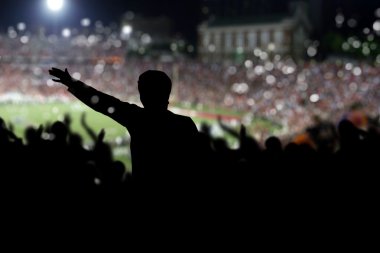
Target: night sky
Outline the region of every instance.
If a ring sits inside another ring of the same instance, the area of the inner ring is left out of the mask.
[[[48,11],[45,4],[46,0],[1,0],[0,17],[0,28],[2,32],[6,31],[7,27],[11,25],[15,26],[19,22],[25,22],[29,28],[34,26],[36,27],[42,25],[48,28],[53,24],[60,27],[72,27],[79,26],[81,18],[88,17],[93,21],[100,20],[107,24],[114,22],[118,23],[122,15],[127,11],[131,11],[146,16],[156,16],[163,15],[167,16],[174,21],[175,31],[182,33],[184,36],[193,39],[196,35],[196,27],[202,19],[201,8],[203,2],[212,2],[217,5],[224,0],[113,0],[65,0],[66,4],[64,11],[57,14],[53,14]],[[324,2],[321,16],[324,20],[325,25],[324,29],[329,29],[334,26],[336,11],[340,8],[347,16],[356,18],[363,24],[367,26],[374,22],[374,10],[380,7],[380,0],[307,0],[314,3],[320,1]],[[262,14],[270,13],[276,10],[276,7],[283,8],[284,3],[291,0],[251,0],[258,6],[252,11]],[[246,0],[235,0],[235,2],[243,2]]]
[[[190,6],[195,6],[197,1],[191,0],[180,1],[174,0],[162,0],[158,1],[150,0],[65,0],[65,8],[63,12],[58,14],[56,18],[60,18],[60,23],[69,24],[73,23],[83,17],[88,17],[94,20],[100,20],[107,22],[117,21],[122,14],[129,10],[130,10],[148,15],[168,15],[174,18],[181,18],[185,12],[193,12],[194,10],[187,8]],[[46,10],[45,0],[2,0],[1,3],[0,13],[1,15],[0,20],[2,24],[8,24],[23,20],[27,22],[48,21],[53,15]]]
[[[199,21],[200,0],[65,0],[65,7],[63,11],[57,14],[50,13],[46,7],[45,0],[1,0],[0,17],[0,28],[2,32],[6,31],[7,27],[11,25],[15,26],[19,22],[24,22],[30,27],[42,25],[48,28],[53,24],[63,27],[74,27],[79,26],[81,19],[85,17],[89,18],[93,21],[100,20],[107,25],[113,22],[118,23],[123,14],[129,11],[146,16],[158,16],[162,15],[167,16],[174,21],[174,29],[181,32],[186,36],[194,36],[195,28]]]

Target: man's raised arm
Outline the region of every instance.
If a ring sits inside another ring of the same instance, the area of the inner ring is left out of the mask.
[[[49,70],[50,75],[54,76],[55,78],[53,81],[61,83],[68,87],[68,91],[84,103],[93,109],[101,113],[111,117],[117,120],[119,120],[114,117],[118,117],[113,113],[120,108],[123,104],[128,104],[122,102],[118,99],[112,96],[108,95],[93,88],[78,80],[73,79],[66,68],[64,72],[63,70],[55,68]]]

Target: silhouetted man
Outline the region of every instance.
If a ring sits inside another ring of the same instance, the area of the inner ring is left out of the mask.
[[[196,145],[198,137],[198,132],[194,123],[191,118],[174,114],[168,110],[169,99],[172,83],[170,79],[164,72],[155,70],[149,70],[141,74],[138,81],[138,88],[140,95],[140,99],[144,107],[144,109],[134,104],[123,102],[116,98],[101,92],[91,87],[80,81],[73,79],[67,70],[64,71],[53,67],[49,72],[52,76],[57,77],[53,81],[62,83],[67,86],[69,91],[80,100],[95,110],[110,117],[127,128],[131,137],[131,149],[133,176],[136,179],[168,180],[169,179],[177,180],[181,178],[184,179],[192,173],[190,170],[194,169],[194,165],[193,161],[196,161]]]

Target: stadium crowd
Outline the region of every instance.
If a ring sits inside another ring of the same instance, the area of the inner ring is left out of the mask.
[[[154,186],[168,187],[172,185],[189,187],[189,191],[195,192],[203,187],[211,187],[227,194],[244,189],[244,194],[262,192],[266,195],[293,199],[298,201],[303,198],[312,199],[320,195],[337,194],[328,197],[331,201],[339,195],[339,191],[343,189],[352,191],[350,197],[360,196],[366,198],[375,193],[378,171],[376,166],[380,148],[380,128],[372,124],[367,131],[361,130],[348,120],[342,120],[336,129],[333,125],[324,123],[309,129],[314,143],[282,143],[279,138],[273,136],[267,139],[263,147],[250,135],[242,124],[240,132],[230,128],[221,121],[219,123],[226,132],[239,140],[239,147],[235,149],[229,148],[224,138],[215,138],[211,135],[209,126],[205,124],[199,133],[197,144],[190,153],[188,159],[197,163],[193,171],[181,171],[180,167],[176,176],[168,178],[164,168],[155,168],[166,177],[157,176]],[[127,173],[124,164],[113,159],[111,148],[104,140],[105,132],[96,133],[82,120],[82,125],[94,141],[94,146],[87,150],[83,144],[81,136],[71,130],[70,121],[67,117],[64,122],[56,121],[50,125],[25,128],[25,141],[13,133],[12,126],[0,119],[0,148],[2,152],[1,167],[3,183],[8,192],[13,194],[20,193],[24,196],[43,196],[51,194],[67,194],[72,193],[78,196],[95,197],[111,195],[115,197],[128,196],[134,181],[134,174]],[[358,194],[365,192],[366,196]]]
[[[45,101],[49,99],[58,99],[66,101],[72,98],[66,91],[49,80],[48,71],[49,66],[68,66],[74,71],[73,76],[105,92],[120,98],[138,102],[137,75],[148,69],[161,69],[172,77],[174,83],[172,100],[191,105],[195,107],[228,108],[246,112],[252,118],[266,118],[283,127],[283,133],[298,133],[313,123],[314,115],[337,122],[349,112],[352,107],[360,105],[365,115],[375,117],[379,114],[380,86],[379,68],[366,62],[350,60],[327,60],[323,62],[310,61],[296,64],[289,58],[282,58],[278,55],[271,56],[258,49],[246,61],[239,64],[228,62],[203,62],[199,60],[180,57],[167,61],[146,57],[126,57],[125,49],[129,42],[119,39],[118,34],[105,28],[96,34],[74,32],[68,37],[38,35],[11,30],[6,34],[0,34],[0,74],[0,95],[2,101],[12,100],[12,94],[27,100]]]

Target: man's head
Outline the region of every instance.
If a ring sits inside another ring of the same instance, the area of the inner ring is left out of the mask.
[[[149,70],[142,73],[139,77],[138,84],[138,88],[140,95],[140,99],[145,108],[150,109],[167,109],[170,94],[172,85],[171,79],[164,72],[156,70]]]

